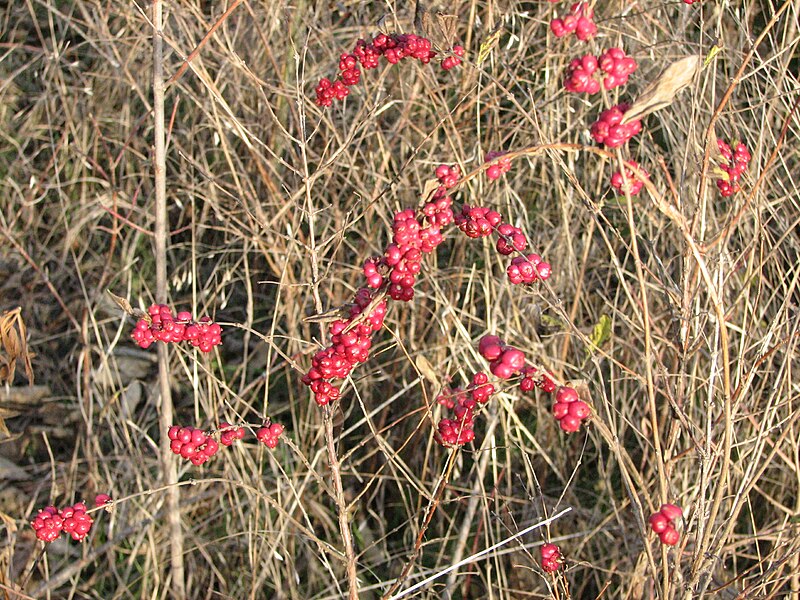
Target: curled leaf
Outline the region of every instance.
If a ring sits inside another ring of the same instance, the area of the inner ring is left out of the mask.
[[[117,306],[127,314],[127,315],[137,319],[144,319],[149,323],[151,320],[149,314],[139,309],[134,309],[126,298],[116,295],[109,290],[106,291]]]
[[[643,117],[651,113],[669,106],[674,100],[677,94],[691,83],[701,66],[701,56],[693,55],[679,60],[673,63],[653,82],[644,90],[626,112],[622,121],[623,124]]]
[[[29,352],[27,344],[27,336],[26,327],[21,315],[21,307],[8,311],[4,311],[0,317],[0,367],[0,384],[12,385],[15,373],[17,361],[21,360],[26,379],[31,385],[34,381],[34,376],[31,361],[33,354]]]

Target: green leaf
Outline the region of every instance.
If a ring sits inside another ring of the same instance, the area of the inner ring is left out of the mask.
[[[607,315],[603,314],[593,328],[590,338],[591,347],[587,348],[587,358],[603,344],[609,340],[611,336],[611,318]]]
[[[498,42],[502,31],[502,25],[498,25],[490,35],[481,43],[478,55],[477,62],[478,66],[484,62]]]

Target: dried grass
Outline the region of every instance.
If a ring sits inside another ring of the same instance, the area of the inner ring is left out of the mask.
[[[423,356],[438,379],[460,383],[483,364],[474,347],[484,332],[498,333],[567,381],[583,381],[599,418],[586,432],[566,437],[554,427],[547,400],[503,393],[482,421],[477,443],[458,455],[405,586],[436,573],[569,506],[572,510],[549,525],[548,535],[565,549],[570,567],[558,581],[542,576],[537,566],[538,529],[415,591],[414,597],[505,598],[787,597],[800,591],[797,343],[800,261],[798,170],[798,6],[790,2],[749,59],[749,50],[780,6],[770,2],[598,4],[598,49],[621,44],[641,65],[624,90],[586,101],[562,94],[561,77],[568,61],[585,47],[547,33],[553,4],[480,2],[458,5],[458,34],[473,58],[498,24],[502,37],[485,62],[445,74],[431,67],[408,66],[369,72],[342,108],[319,110],[309,99],[314,84],[357,38],[373,34],[385,8],[367,3],[294,4],[250,0],[231,13],[167,92],[171,304],[215,317],[227,328],[223,349],[210,360],[176,348],[171,363],[176,419],[195,426],[244,421],[257,424],[267,415],[286,424],[290,441],[272,454],[250,442],[224,452],[206,467],[181,469],[188,595],[193,598],[339,598],[347,593],[341,542],[329,481],[321,416],[298,379],[320,340],[313,290],[325,309],[345,303],[360,281],[360,261],[384,248],[392,211],[414,204],[437,163],[455,162],[472,172],[487,151],[555,146],[522,154],[500,183],[476,176],[460,189],[459,201],[490,204],[523,229],[555,269],[549,286],[529,293],[508,285],[491,247],[452,235],[420,276],[414,305],[394,305],[370,361],[348,383],[337,432],[364,597],[380,597],[412,556],[430,498],[437,494],[449,455],[432,441],[432,417],[424,410],[439,390],[415,367]],[[145,5],[95,0],[28,0],[0,8],[0,310],[21,306],[36,378],[53,390],[48,408],[10,418],[1,452],[27,475],[3,483],[0,585],[38,597],[121,598],[166,597],[169,583],[169,538],[159,463],[155,353],[137,350],[128,338],[131,323],[105,294],[108,289],[143,309],[154,297],[151,42]],[[719,39],[725,48],[672,105],[646,118],[644,133],[629,146],[630,155],[652,174],[653,188],[629,201],[610,196],[607,181],[617,159],[556,145],[590,144],[586,129],[602,107],[637,96],[669,63],[691,54],[705,55]],[[91,497],[99,491],[122,500],[84,545],[53,543],[42,556],[25,521],[39,506]],[[219,3],[167,3],[167,74],[175,73],[226,8]],[[726,201],[716,193],[705,153],[708,125],[720,105],[713,132],[722,139],[743,138],[754,155],[740,194]],[[681,503],[687,515],[680,546],[665,553],[645,531],[645,518],[665,500]],[[603,317],[611,319],[610,338],[596,349],[589,338]],[[398,4],[398,20],[408,29],[412,18]]]

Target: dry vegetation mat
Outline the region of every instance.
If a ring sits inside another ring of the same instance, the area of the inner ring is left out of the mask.
[[[800,295],[799,4],[788,0],[596,2],[368,2],[20,0],[0,10],[0,598],[498,598],[782,598],[800,595],[800,384],[797,359]]]

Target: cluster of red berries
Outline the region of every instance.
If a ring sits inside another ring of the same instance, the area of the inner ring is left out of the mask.
[[[49,506],[39,511],[31,523],[37,538],[45,542],[53,542],[60,536],[61,532],[68,534],[74,541],[81,541],[85,539],[92,527],[94,520],[87,512],[87,507],[82,501],[59,510],[54,506]],[[95,500],[95,507],[104,507],[113,500],[106,494],[98,494]]]
[[[554,392],[557,388],[557,384],[551,378],[552,373],[546,373],[531,365],[526,365],[521,371],[522,378],[519,384],[521,391],[526,392],[530,392],[537,387],[547,394]]]
[[[597,32],[597,28],[593,20],[593,11],[588,2],[577,2],[571,6],[569,14],[562,17],[551,20],[550,25],[551,30],[556,37],[562,37],[574,32],[577,38],[582,41],[586,41],[592,38]]]
[[[630,169],[627,166],[631,166],[641,171],[645,178],[649,180],[649,174],[645,171],[634,160],[626,161],[626,168],[624,170],[624,178],[620,169],[611,174],[611,186],[620,194],[625,194],[627,192],[632,196],[637,195],[641,190],[644,184],[642,180]]]
[[[465,391],[460,388],[448,389],[437,397],[437,402],[454,413],[454,419],[441,419],[437,427],[437,442],[447,445],[464,445],[475,439],[474,424],[475,412],[478,406],[487,403],[496,390],[490,382],[486,373],[479,372],[474,375],[470,384]]]
[[[330,325],[330,345],[316,352],[312,360],[312,365],[301,381],[310,388],[318,405],[323,406],[340,399],[340,389],[330,382],[334,379],[345,379],[358,364],[367,360],[372,343],[372,334],[382,327],[387,309],[386,300],[381,300],[366,313],[373,300],[370,288],[360,288],[356,294],[347,319],[338,319]]]
[[[513,284],[531,284],[538,280],[545,280],[549,278],[552,272],[551,265],[543,260],[541,256],[535,253],[514,257],[511,262],[506,271],[509,281]]]
[[[493,181],[496,180],[509,171],[511,167],[511,159],[504,156],[505,152],[491,151],[485,157],[485,163],[491,163],[486,170],[486,175],[488,179]]]
[[[441,63],[442,70],[448,71],[460,65],[465,52],[464,46],[456,45],[452,47],[452,54],[444,58]]]
[[[532,365],[527,365],[524,353],[520,350],[506,344],[497,336],[491,335],[485,335],[479,342],[479,352],[486,360],[490,361],[490,370],[496,376],[502,379],[509,379],[517,375],[522,375],[519,384],[521,391],[529,392],[537,387],[546,393],[556,392],[555,401],[552,408],[553,414],[563,431],[570,433],[578,431],[582,423],[591,416],[591,410],[586,403],[578,399],[577,390],[567,386],[557,387],[550,374],[544,372]]]
[[[515,252],[522,253],[528,246],[527,238],[519,228],[503,222],[500,214],[485,207],[473,207],[466,204],[462,206],[461,213],[455,216],[455,225],[470,238],[486,237],[495,232],[498,236],[496,250],[503,255],[509,255]],[[538,254],[528,254],[514,257],[506,271],[509,281],[513,284],[531,284],[538,280],[544,280],[548,279],[552,271],[551,265],[543,260]]]
[[[608,50],[599,57],[587,54],[580,58],[573,59],[569,64],[567,77],[564,84],[566,90],[573,93],[583,93],[594,94],[600,91],[601,86],[607,90],[626,84],[630,75],[637,69],[638,65],[632,57],[627,56],[621,48],[615,47]]]
[[[746,169],[751,159],[751,155],[745,145],[740,142],[733,144],[736,150],[732,150],[730,145],[722,140],[718,140],[718,147],[720,152],[727,162],[718,167],[725,173],[725,177],[719,178],[716,183],[719,190],[723,197],[728,197],[741,190],[738,181],[742,174]]]
[[[504,343],[498,336],[490,335],[485,335],[480,340],[478,349],[480,353],[486,360],[490,362],[490,371],[496,376],[502,379],[508,379],[517,374],[525,367],[525,356],[522,351]]]
[[[189,427],[171,426],[168,431],[168,436],[170,440],[170,449],[173,453],[191,461],[196,466],[204,464],[219,451],[220,444],[229,448],[235,441],[244,439],[246,432],[245,428],[235,426],[223,421],[216,432],[208,433],[200,429]],[[271,448],[275,448],[284,429],[283,425],[267,421],[256,433],[257,440]]]
[[[556,392],[555,402],[552,408],[553,415],[557,419],[562,430],[568,433],[577,432],[584,420],[588,419],[591,415],[591,410],[586,403],[578,399],[578,393],[573,387],[562,386]]]
[[[549,573],[557,571],[561,566],[563,562],[563,557],[558,546],[547,542],[540,547],[541,565],[544,572]]]
[[[168,431],[168,436],[170,440],[170,449],[173,453],[191,461],[196,466],[202,465],[218,451],[219,447],[219,443],[209,435],[202,430],[191,427],[187,427],[171,426]]]
[[[440,165],[435,172],[439,185],[430,198],[418,213],[410,209],[401,210],[394,215],[392,227],[392,240],[381,256],[368,259],[362,267],[367,286],[358,290],[347,318],[334,321],[330,328],[331,344],[317,352],[312,359],[312,365],[301,381],[312,390],[316,402],[321,406],[339,400],[340,390],[331,380],[346,378],[359,363],[366,361],[371,347],[372,334],[382,327],[387,308],[386,301],[373,302],[382,288],[391,299],[408,302],[413,299],[416,277],[421,269],[422,255],[432,252],[443,240],[441,229],[453,222],[452,201],[447,191],[458,183],[461,173],[458,165]]]
[[[279,423],[271,423],[267,422],[260,428],[256,432],[256,436],[259,442],[272,449],[276,448],[279,441],[280,437],[284,431],[284,426]]]
[[[671,546],[675,546],[681,537],[675,526],[675,521],[682,518],[683,514],[681,508],[673,504],[668,503],[661,506],[659,511],[650,516],[649,521],[650,527],[659,537],[662,543]]]
[[[603,144],[609,148],[614,148],[622,145],[642,131],[641,121],[636,119],[626,123],[621,123],[629,106],[623,103],[614,106],[606,110],[601,113],[598,120],[591,126],[590,131],[592,136],[596,142]]]
[[[213,348],[221,343],[222,328],[208,317],[204,317],[195,323],[190,312],[185,311],[179,312],[174,317],[171,310],[167,305],[153,304],[148,308],[148,317],[140,319],[137,323],[131,335],[141,348],[147,348],[156,341],[161,341],[166,343],[187,341],[204,353],[211,352]]]
[[[390,64],[396,64],[407,58],[415,59],[426,65],[437,55],[432,49],[431,41],[426,38],[412,34],[380,34],[370,40],[359,39],[352,52],[341,54],[339,62],[339,76],[333,81],[327,78],[322,78],[316,88],[316,104],[322,107],[330,106],[334,100],[342,100],[350,93],[348,88],[360,82],[360,67],[366,70],[377,68],[381,57],[385,58]],[[463,46],[453,46],[452,53],[442,60],[441,65],[444,70],[449,70],[460,64],[465,51]]]
[[[220,437],[219,441],[223,446],[230,447],[235,441],[244,439],[246,432],[243,427],[236,427],[226,422],[222,421],[219,427],[220,433]]]

